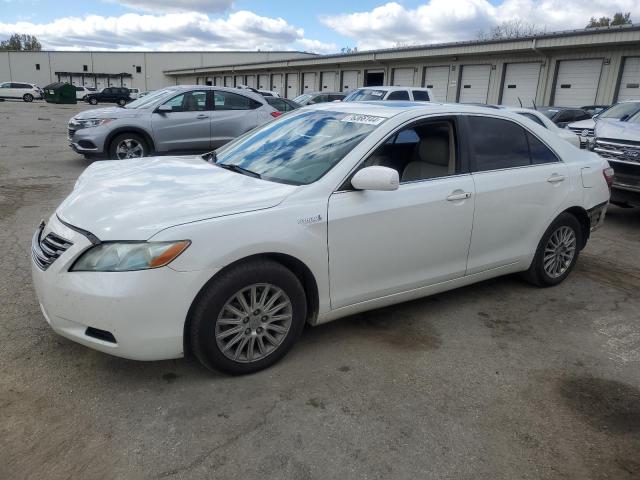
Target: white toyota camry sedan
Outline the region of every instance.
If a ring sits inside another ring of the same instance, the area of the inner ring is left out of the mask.
[[[95,162],[80,176],[72,193],[36,231],[32,243],[34,284],[44,317],[57,333],[91,348],[131,359],[154,360],[177,358],[191,351],[205,366],[236,374],[256,371],[275,363],[292,347],[306,323],[316,325],[359,312],[429,295],[501,275],[520,272],[536,286],[553,286],[567,279],[591,233],[604,219],[613,172],[605,160],[590,152],[577,149],[548,130],[513,112],[474,106],[396,102],[329,103],[301,109],[254,130],[209,155]]]

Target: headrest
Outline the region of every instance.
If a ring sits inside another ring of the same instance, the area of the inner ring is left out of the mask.
[[[432,164],[445,166],[449,166],[449,143],[448,138],[440,136],[429,136],[421,139],[418,145],[418,153],[419,161],[426,162]]]

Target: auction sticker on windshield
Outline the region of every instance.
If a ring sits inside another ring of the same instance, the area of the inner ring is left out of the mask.
[[[341,120],[343,122],[356,123],[374,125],[378,125],[382,123],[386,118],[382,117],[368,115],[360,114],[349,114]]]

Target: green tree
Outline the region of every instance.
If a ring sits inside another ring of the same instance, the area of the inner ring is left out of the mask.
[[[40,51],[42,47],[36,36],[25,34],[12,34],[9,39],[0,42],[0,50],[30,51]]]
[[[624,13],[618,12],[614,14],[613,19],[609,17],[601,17],[598,19],[592,16],[586,28],[604,27],[621,25],[632,24],[632,21],[630,17],[630,12]]]

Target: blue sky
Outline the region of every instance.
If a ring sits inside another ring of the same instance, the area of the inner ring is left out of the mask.
[[[15,32],[36,34],[47,49],[193,50],[238,49],[293,49],[330,53],[346,46],[366,49],[475,39],[478,34],[504,21],[520,21],[534,24],[549,31],[582,28],[591,16],[613,15],[616,11],[630,11],[634,19],[640,19],[640,0],[470,0],[399,0],[395,2],[357,0],[344,1],[222,0],[0,0],[0,40]]]

